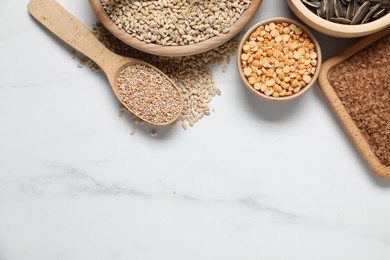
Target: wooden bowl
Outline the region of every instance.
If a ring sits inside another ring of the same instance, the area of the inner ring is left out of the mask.
[[[282,101],[286,101],[294,99],[302,95],[311,88],[316,81],[318,77],[322,61],[322,55],[320,45],[315,37],[306,26],[292,19],[283,17],[276,17],[267,19],[260,22],[251,27],[242,38],[239,45],[237,54],[236,59],[237,68],[242,81],[247,88],[254,94],[259,97],[278,102]],[[271,23],[284,23],[294,24],[301,28],[303,32],[307,34],[313,43],[314,43],[317,54],[317,67],[315,73],[312,77],[311,82],[306,85],[302,90],[289,96],[282,97],[278,97],[268,96],[261,92],[253,88],[253,86],[248,82],[247,78],[244,74],[242,66],[241,61],[242,48],[246,41],[249,37],[252,32],[256,30],[259,26],[264,25]]]
[[[390,13],[382,17],[377,20],[364,24],[356,25],[344,25],[329,21],[320,17],[315,14],[304,5],[301,0],[287,0],[289,6],[294,13],[305,23],[314,29],[325,34],[332,36],[343,38],[351,38],[365,36],[379,31],[390,25]]]
[[[234,24],[230,27],[230,31],[228,33],[213,37],[207,40],[195,44],[180,46],[164,46],[156,44],[143,42],[134,37],[133,37],[123,30],[120,30],[116,24],[109,17],[103,7],[100,0],[89,0],[90,5],[97,16],[104,26],[115,36],[125,43],[133,47],[134,48],[151,54],[163,56],[184,56],[198,54],[215,48],[223,44],[228,41],[241,31],[255,14],[263,0],[253,0],[248,8]]]
[[[361,50],[370,45],[382,37],[390,33],[390,26],[382,31],[370,36],[364,38],[354,44],[338,55],[330,59],[323,64],[319,77],[319,84],[329,103],[339,120],[361,154],[373,172],[383,177],[390,178],[390,166],[383,165],[380,161],[354,121],[348,113],[329,81],[328,78],[329,71],[335,66],[346,60]]]

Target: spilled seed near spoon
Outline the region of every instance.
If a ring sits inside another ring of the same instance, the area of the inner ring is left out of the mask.
[[[28,9],[31,15],[54,34],[72,47],[85,55],[95,62],[104,71],[115,94],[124,106],[138,117],[147,122],[154,125],[168,125],[176,121],[180,115],[183,108],[183,99],[180,91],[173,81],[157,68],[146,62],[131,58],[120,56],[112,52],[96,39],[92,33],[84,26],[77,19],[54,0],[31,0],[28,5]]]

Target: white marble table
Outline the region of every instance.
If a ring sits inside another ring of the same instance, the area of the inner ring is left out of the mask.
[[[133,125],[131,120],[118,117],[119,105],[107,84],[103,74],[77,68],[77,60],[72,59],[71,50],[38,26],[26,12],[27,0],[1,0],[0,5],[0,123],[0,260],[42,260],[61,259],[72,260],[141,259],[198,260],[321,259],[390,260],[390,180],[375,177],[366,166],[333,114],[317,85],[297,101],[281,104],[266,103],[254,97],[241,85],[233,63],[229,65],[228,73],[222,75],[220,66],[215,68],[216,81],[223,94],[211,103],[216,112],[186,131],[178,127],[158,130],[158,137],[151,138],[147,127],[138,131],[134,136],[129,135]],[[265,0],[253,22],[272,16],[293,16],[284,0]],[[97,21],[86,0],[59,0],[62,4],[89,26]],[[317,34],[322,44],[325,58],[329,58],[350,44],[353,40],[338,39]]]

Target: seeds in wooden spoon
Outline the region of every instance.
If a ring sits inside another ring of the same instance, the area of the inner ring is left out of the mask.
[[[136,64],[138,65],[131,65],[122,70],[120,73],[117,81],[119,93],[119,97],[138,117],[155,124],[160,124],[170,122],[177,116],[180,111],[181,101],[180,93],[168,79],[162,74],[153,68],[143,65]]]
[[[225,59],[229,60],[230,55],[236,52],[238,44],[237,40],[233,39],[222,45],[212,50],[197,55],[178,57],[171,57],[157,56],[139,51],[122,42],[111,33],[100,23],[94,25],[92,32],[104,45],[112,51],[122,56],[135,58],[146,61],[159,69],[175,82],[183,97],[183,108],[182,113],[178,119],[183,122],[183,128],[186,129],[193,126],[202,119],[211,115],[215,110],[210,108],[210,105],[215,96],[222,92],[217,87],[210,67],[214,65],[221,64]],[[83,62],[94,71],[100,68],[88,58]],[[140,124],[144,122],[137,117],[133,115],[133,119],[136,124]]]

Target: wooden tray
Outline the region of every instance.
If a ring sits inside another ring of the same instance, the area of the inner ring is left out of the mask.
[[[357,126],[344,107],[328,80],[328,73],[332,67],[337,65],[384,36],[390,33],[390,26],[385,29],[375,34],[368,36],[357,42],[338,55],[330,59],[323,64],[320,73],[318,81],[320,86],[332,108],[345,129],[361,154],[373,172],[383,177],[390,178],[390,166],[383,165],[373,151],[371,147]]]

